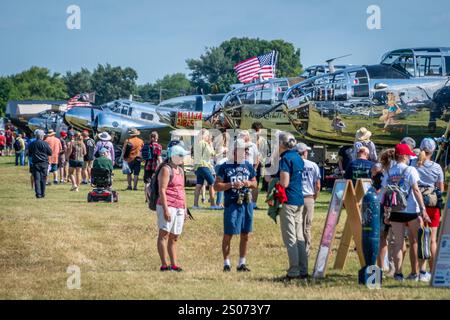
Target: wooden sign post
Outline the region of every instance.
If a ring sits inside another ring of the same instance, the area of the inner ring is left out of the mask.
[[[314,268],[313,275],[314,278],[320,278],[325,277],[328,261],[331,253],[332,247],[335,237],[337,227],[343,206],[344,206],[347,212],[347,216],[348,232],[344,235],[348,238],[345,243],[350,243],[352,236],[355,240],[359,258],[360,260],[361,266],[364,266],[364,259],[362,251],[362,242],[361,238],[362,234],[361,219],[358,202],[356,200],[355,192],[351,180],[336,180],[334,185],[322,236]],[[347,249],[348,250],[349,244],[348,244]],[[363,193],[363,191],[358,192]]]
[[[432,272],[432,277],[430,282],[431,286],[436,287],[450,287],[450,207],[449,194],[447,194],[447,198],[445,207],[443,211],[441,226],[438,239],[436,256],[435,259]],[[449,191],[450,189],[450,183],[449,185]]]
[[[350,249],[352,237],[353,238],[357,249],[358,256],[361,266],[365,266],[365,261],[362,249],[362,228],[361,213],[362,199],[372,185],[371,179],[359,179],[357,181],[353,200],[350,195],[346,199],[345,206],[347,209],[347,217],[333,268],[339,270],[343,270]]]

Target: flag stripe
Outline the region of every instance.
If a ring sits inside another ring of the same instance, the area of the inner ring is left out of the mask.
[[[272,51],[271,53],[253,57],[240,62],[234,66],[234,70],[236,71],[239,82],[246,83],[251,82],[252,80],[260,78],[265,80],[275,77],[276,51]]]

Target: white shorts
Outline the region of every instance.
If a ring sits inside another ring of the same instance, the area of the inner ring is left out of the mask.
[[[171,216],[171,221],[169,222],[165,220],[163,207],[161,205],[157,205],[156,211],[157,213],[157,221],[159,229],[163,230],[175,235],[181,235],[183,227],[185,218],[185,209],[181,209],[177,208],[169,207],[169,211]]]

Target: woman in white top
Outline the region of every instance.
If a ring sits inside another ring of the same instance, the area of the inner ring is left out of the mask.
[[[426,138],[421,141],[419,160],[417,161],[416,168],[419,174],[420,181],[419,182],[419,186],[428,187],[434,187],[438,189],[442,192],[444,191],[444,174],[440,165],[430,159],[436,149],[436,144],[434,140],[430,138]],[[431,229],[431,259],[429,260],[430,270],[432,270],[437,244],[437,232],[440,222],[440,208],[436,207],[426,207],[427,214],[430,218],[429,226]],[[420,266],[420,280],[425,281],[430,281],[431,275],[426,272],[426,260],[422,260],[419,262]]]
[[[430,222],[429,218],[426,211],[421,193],[418,186],[419,180],[419,174],[415,168],[408,166],[411,156],[415,155],[411,150],[409,146],[405,144],[398,144],[395,148],[395,159],[396,163],[384,174],[382,185],[383,189],[389,185],[397,185],[407,193],[407,206],[403,211],[389,212],[389,208],[385,208],[385,223],[390,224],[395,238],[394,243],[394,262],[395,270],[394,279],[400,281],[404,280],[402,271],[403,259],[402,249],[404,244],[405,226],[409,228],[409,235],[411,266],[411,273],[406,279],[416,281],[419,279],[418,248],[418,232],[419,226],[423,224],[423,221]]]

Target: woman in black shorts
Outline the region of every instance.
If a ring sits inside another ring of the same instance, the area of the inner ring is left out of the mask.
[[[411,274],[405,279],[409,280],[418,281],[419,276],[418,253],[418,232],[419,226],[424,222],[429,222],[429,218],[427,214],[421,193],[418,186],[419,179],[419,175],[416,169],[408,165],[410,162],[410,157],[415,155],[407,144],[398,144],[395,148],[395,159],[396,163],[388,170],[384,174],[382,185],[384,188],[389,185],[398,185],[407,195],[407,206],[403,211],[390,212],[390,208],[385,208],[385,223],[391,225],[392,230],[394,237],[394,253],[393,251],[395,271],[394,280],[403,281],[404,277],[402,271],[403,259],[403,255],[402,251],[404,243],[405,227],[407,226],[409,230],[410,255],[411,263]]]
[[[81,173],[83,166],[84,161],[84,157],[86,153],[86,148],[81,135],[79,132],[76,132],[73,140],[68,143],[67,149],[67,153],[69,160],[69,175],[72,185],[71,191],[79,191],[78,188],[80,184],[81,177]]]

